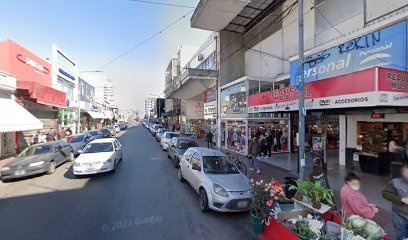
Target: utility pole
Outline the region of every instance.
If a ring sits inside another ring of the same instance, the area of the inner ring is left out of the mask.
[[[300,62],[299,76],[295,77],[300,77],[300,81],[298,89],[300,90],[299,103],[299,178],[303,180],[305,179],[305,124],[306,110],[304,107],[305,95],[304,90],[305,92],[304,75],[304,13],[303,9],[304,1],[302,0],[298,0],[298,23],[299,33],[298,31],[299,37],[299,64]]]

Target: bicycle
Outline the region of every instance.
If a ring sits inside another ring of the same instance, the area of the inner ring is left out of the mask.
[[[239,171],[245,175],[247,175],[247,168],[245,164],[239,160],[239,158],[237,154],[236,154],[232,156],[230,155],[232,154],[227,153],[227,155],[238,169]]]

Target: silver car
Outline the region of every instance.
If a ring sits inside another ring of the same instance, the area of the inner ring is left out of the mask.
[[[250,192],[250,186],[249,179],[244,175],[231,163],[226,155],[219,151],[203,148],[196,147],[187,149],[180,161],[180,165],[178,173],[178,180],[182,181],[186,180],[196,191],[200,197],[200,209],[204,212],[210,209],[221,212],[231,212],[248,211],[252,200],[252,196]]]

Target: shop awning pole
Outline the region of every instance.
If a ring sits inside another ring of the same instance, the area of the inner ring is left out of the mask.
[[[305,122],[306,110],[304,107],[304,66],[304,19],[303,4],[303,0],[298,0],[298,16],[299,38],[299,59],[300,63],[299,76],[296,78],[300,77],[298,85],[298,90],[300,91],[299,102],[299,160],[299,178],[304,180],[305,178]]]

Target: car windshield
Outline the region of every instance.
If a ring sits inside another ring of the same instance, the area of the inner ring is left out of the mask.
[[[237,168],[230,162],[229,161],[227,157],[221,156],[203,156],[203,160],[204,170],[205,173],[216,174],[238,174],[239,172]]]
[[[38,155],[43,154],[50,153],[52,149],[52,146],[50,145],[42,145],[40,146],[31,146],[25,149],[20,155],[20,157],[30,156],[34,155]]]
[[[102,143],[91,143],[86,146],[83,151],[83,153],[90,153],[107,152],[112,152],[113,150],[113,144],[110,142],[104,142]]]
[[[155,130],[158,130],[160,128],[164,128],[161,126],[157,126],[156,125]]]
[[[166,136],[167,139],[172,139],[174,137],[178,137],[179,135],[180,134],[172,133],[167,133]]]
[[[187,149],[191,147],[198,147],[198,144],[194,141],[184,140],[180,140],[178,146],[179,149]]]
[[[70,137],[66,140],[70,143],[73,143],[82,142],[84,137],[84,135],[79,135],[81,136],[76,136]]]

